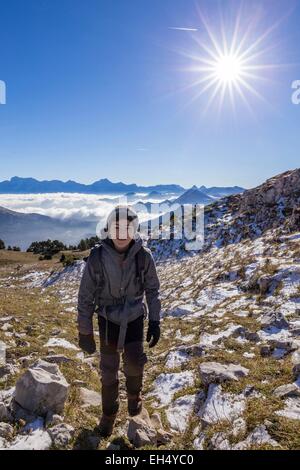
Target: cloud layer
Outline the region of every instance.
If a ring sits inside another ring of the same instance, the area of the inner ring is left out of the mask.
[[[26,194],[22,195],[6,194],[0,194],[0,206],[19,212],[28,213],[35,213],[63,220],[77,220],[81,221],[88,220],[94,220],[101,223],[105,220],[108,214],[112,209],[116,205],[120,202],[125,203],[121,196],[103,195],[92,195],[60,193],[50,193],[48,194]],[[144,213],[139,211],[140,220],[147,219],[146,208]],[[140,195],[134,200],[130,199],[129,203],[132,204],[140,200]]]

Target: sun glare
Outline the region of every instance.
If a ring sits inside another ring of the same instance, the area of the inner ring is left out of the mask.
[[[214,30],[199,9],[199,18],[203,26],[198,32],[192,33],[191,37],[195,41],[197,48],[192,51],[178,51],[190,60],[190,66],[184,69],[196,78],[188,83],[183,89],[193,88],[195,92],[190,101],[186,102],[186,106],[197,100],[203,95],[209,95],[203,101],[205,105],[201,108],[204,114],[216,101],[218,113],[222,108],[228,97],[234,112],[239,101],[253,114],[251,103],[251,95],[269,105],[265,97],[259,90],[261,83],[272,82],[271,70],[284,66],[282,64],[265,61],[270,57],[274,58],[273,50],[277,47],[270,36],[277,28],[284,18],[280,18],[277,23],[273,24],[268,28],[260,31],[255,21],[251,16],[247,17],[247,24],[242,24],[242,20],[246,17],[241,6],[237,12],[233,28],[226,25],[221,16],[219,28],[214,21]]]
[[[230,55],[222,55],[216,62],[214,67],[215,71],[216,78],[222,83],[228,84],[236,82],[242,77],[243,71],[243,66],[241,61],[238,56]]]

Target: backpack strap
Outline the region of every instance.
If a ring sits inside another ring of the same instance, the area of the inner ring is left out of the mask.
[[[141,248],[137,253],[135,257],[136,267],[136,279],[140,286],[141,292],[144,292],[145,284],[145,271],[146,257],[146,253],[144,247],[141,247]]]
[[[96,295],[95,293],[96,304],[100,303],[99,302],[100,294],[105,282],[101,255],[102,251],[102,244],[98,245],[91,249],[93,250],[97,250],[98,260],[97,258],[97,263],[95,263],[95,267],[96,267],[95,271],[96,283]]]

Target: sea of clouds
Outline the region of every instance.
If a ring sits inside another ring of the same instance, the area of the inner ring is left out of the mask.
[[[109,212],[118,204],[127,202],[131,205],[141,200],[144,194],[137,194],[135,199],[127,200],[125,196],[119,195],[104,195],[84,194],[74,193],[70,194],[66,193],[47,193],[43,194],[0,194],[0,206],[4,207],[11,210],[24,213],[35,213],[63,220],[74,220],[80,221],[89,220],[101,222],[103,220],[105,220]],[[139,215],[140,221],[147,220],[149,217],[145,206],[145,210],[139,210]]]

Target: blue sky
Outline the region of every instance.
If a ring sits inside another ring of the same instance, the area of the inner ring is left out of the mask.
[[[140,184],[178,183],[186,187],[193,185],[239,185],[251,187],[278,173],[299,166],[298,148],[300,115],[300,107],[291,103],[291,83],[300,77],[300,1],[296,0],[247,0],[242,11],[241,34],[255,16],[256,22],[247,39],[251,45],[274,24],[282,20],[257,47],[257,65],[277,64],[260,71],[261,78],[251,82],[265,101],[259,99],[248,90],[245,95],[252,109],[251,113],[236,92],[234,112],[227,95],[218,114],[218,97],[203,115],[210,95],[206,92],[193,102],[197,87],[189,87],[195,79],[195,72],[188,71],[196,63],[190,56],[204,55],[198,43],[209,44],[209,39],[199,14],[199,7],[221,45],[220,12],[224,14],[225,35],[230,38],[239,0],[84,0],[0,0],[1,21],[0,40],[1,61],[0,77],[7,85],[7,104],[0,106],[0,136],[1,180],[15,176],[31,176],[41,179],[71,179],[87,183],[102,178]],[[171,29],[178,27],[198,29],[194,32]]]

